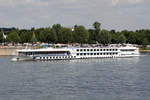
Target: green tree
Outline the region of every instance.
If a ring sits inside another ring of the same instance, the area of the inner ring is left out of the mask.
[[[116,44],[117,42],[118,34],[115,30],[111,30],[110,33],[112,37],[111,42],[111,43]]]
[[[44,29],[45,28],[40,28],[33,31],[36,33],[36,37],[37,41],[41,41],[40,38],[40,34]]]
[[[41,32],[40,30],[39,39],[41,42],[50,42],[48,38],[48,37],[50,33],[50,29],[48,28],[43,29]]]
[[[140,45],[144,44],[143,43],[144,38],[146,38],[146,34],[145,30],[140,30],[136,31],[137,36],[136,34],[137,38],[137,42],[136,43]]]
[[[89,34],[89,38],[88,43],[96,43],[95,34],[95,30],[91,29],[88,30]]]
[[[7,36],[6,40],[7,42],[11,42],[18,43],[20,40],[20,38],[17,32],[15,31],[11,31]]]
[[[3,35],[1,31],[0,34],[0,43],[2,43],[4,38],[3,39]]]
[[[129,36],[128,37],[128,42],[132,44],[135,44],[137,39],[136,38],[136,33],[134,32],[130,32]]]
[[[73,39],[72,34],[72,30],[68,28],[64,28],[63,27],[62,32],[63,43],[68,43],[72,42],[72,37]]]
[[[102,30],[99,35],[98,38],[99,36],[99,42],[103,44],[107,44],[111,43],[112,36],[111,35],[109,32],[109,31],[106,30]]]
[[[56,33],[54,29],[50,29],[49,33],[48,34],[48,38],[47,36],[48,41],[52,43],[56,43],[57,41],[57,37]]]
[[[100,30],[101,23],[100,23],[96,21],[96,22],[93,23],[93,25],[95,29],[96,30]]]
[[[63,43],[62,28],[64,28],[59,24],[54,24],[52,27],[52,29],[54,29],[56,33],[58,40],[57,42],[62,43]]]
[[[20,42],[23,43],[30,43],[32,39],[32,32],[31,31],[23,30],[22,32],[21,30],[20,37]]]
[[[49,28],[46,28],[40,31],[39,36],[39,40],[42,42],[52,43],[56,43],[58,38],[57,37],[56,32],[53,28],[47,27]]]
[[[100,29],[101,23],[100,23],[96,21],[96,22],[93,23],[93,27],[95,28],[95,31],[93,35],[94,35],[94,40],[96,41],[100,40],[98,38],[99,32],[100,34]]]
[[[143,47],[145,48],[149,43],[148,39],[146,38],[145,37],[142,43]]]
[[[120,44],[126,43],[126,36],[125,38],[124,34],[120,34],[118,38],[118,43],[122,43]]]
[[[74,37],[76,41],[76,42],[81,43],[87,43],[89,38],[89,34],[87,30],[86,30],[84,26],[77,26],[76,28],[75,26],[74,35],[76,37]]]

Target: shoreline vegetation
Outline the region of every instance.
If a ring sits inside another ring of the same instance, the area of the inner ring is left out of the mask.
[[[144,53],[149,52],[150,54],[150,48],[141,48],[138,50],[142,53]]]
[[[85,44],[100,44],[104,45],[111,44],[121,44],[125,43],[130,44],[135,44],[140,48],[140,52],[150,52],[150,29],[142,29],[134,31],[125,30],[119,31],[117,31],[113,29],[111,30],[101,29],[101,23],[96,21],[96,22],[93,23],[93,28],[89,29],[87,29],[82,25],[75,25],[72,27],[71,28],[65,27],[60,24],[55,24],[49,27],[35,29],[34,27],[30,29],[26,29],[10,28],[0,28],[0,44],[8,46],[9,44],[13,44],[11,45],[14,46],[18,44],[24,45],[26,43],[34,44],[35,46],[37,43],[60,44],[70,44],[74,43]]]

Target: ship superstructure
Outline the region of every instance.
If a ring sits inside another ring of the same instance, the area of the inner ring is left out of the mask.
[[[115,45],[103,46],[89,47],[91,46],[83,47],[64,47],[56,48],[50,47],[46,48],[34,49],[27,49],[17,50],[18,56],[16,59],[17,60],[23,60],[22,57],[27,59],[38,60],[57,60],[76,59],[80,59],[97,58],[108,58],[125,57],[132,57],[139,56],[139,49],[130,44],[125,44],[127,45]]]

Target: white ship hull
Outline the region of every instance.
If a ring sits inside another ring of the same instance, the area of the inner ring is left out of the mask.
[[[127,46],[114,47],[108,46],[110,47],[93,47],[95,48],[89,47],[82,47],[62,48],[49,48],[33,49],[28,49],[18,50],[18,58],[12,60],[14,61],[31,60],[42,60],[40,61],[46,60],[44,61],[51,60],[65,60],[80,59],[84,59],[101,58],[114,58],[131,57],[135,57],[140,56],[139,49],[131,45],[127,45]],[[28,58],[21,58],[21,55],[23,55],[27,57]]]

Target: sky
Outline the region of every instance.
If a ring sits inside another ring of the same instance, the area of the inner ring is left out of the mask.
[[[60,24],[63,26],[68,27],[72,27],[75,25],[83,25],[87,28],[93,28],[92,24],[96,21],[97,21],[101,23],[101,28],[110,30],[114,29],[119,31],[122,30],[128,29],[129,30],[146,29],[150,29],[150,0],[0,0],[0,27],[14,27],[22,29],[29,29],[33,27],[37,28],[53,26],[51,25],[56,24]]]

